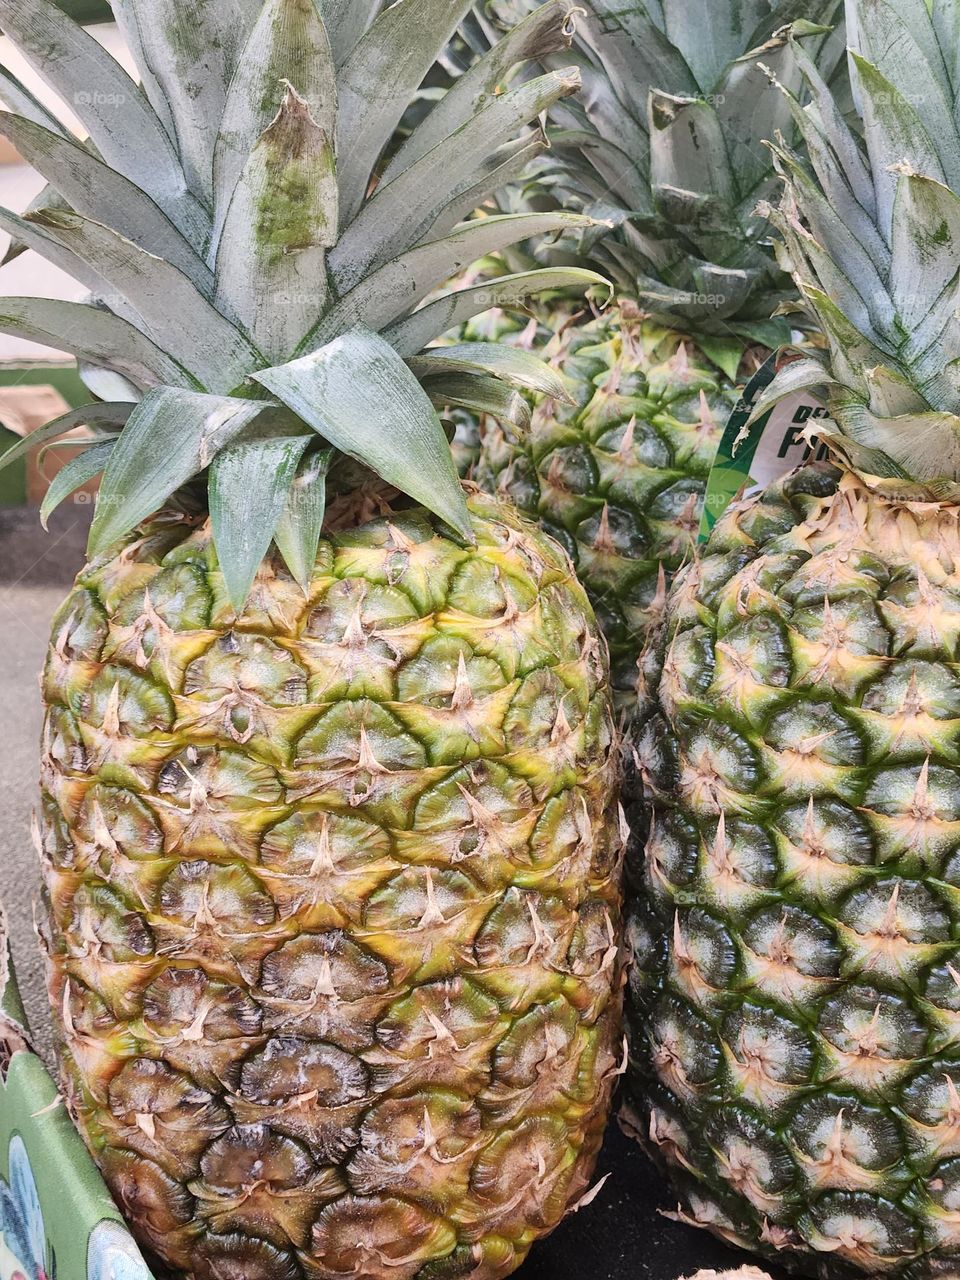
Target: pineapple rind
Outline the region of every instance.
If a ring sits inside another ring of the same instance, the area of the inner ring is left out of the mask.
[[[897,502],[853,477],[809,469],[726,513],[702,558],[681,573],[643,670],[652,697],[638,750],[652,811],[645,856],[630,857],[630,917],[632,1040],[624,1121],[668,1169],[682,1202],[681,1217],[795,1270],[818,1276],[885,1275],[914,1280],[960,1272],[960,1235],[957,1231],[960,991],[957,979],[960,696],[960,551],[955,510],[941,503]]]
[[[562,312],[551,324],[558,332],[546,350],[569,378],[574,404],[566,406],[541,396],[536,403],[529,432],[522,441],[494,422],[484,426],[481,457],[473,472],[482,488],[505,495],[564,544],[592,601],[610,648],[614,684],[621,709],[631,718],[636,706],[637,658],[649,628],[658,619],[665,589],[660,569],[670,575],[692,556],[698,532],[707,477],[726,421],[738,395],[735,386],[682,334],[644,319],[630,306],[612,307],[587,324],[563,324]]]
[[[620,1060],[618,933],[621,846],[614,790],[618,766],[603,641],[565,555],[505,505],[477,495],[470,502],[477,548],[454,544],[418,509],[324,538],[306,596],[273,555],[262,567],[241,617],[231,609],[207,524],[164,515],[84,570],[57,618],[45,675],[42,848],[49,991],[61,1015],[63,1087],[70,1109],[140,1242],[167,1264],[199,1278],[505,1276],[586,1190]]]

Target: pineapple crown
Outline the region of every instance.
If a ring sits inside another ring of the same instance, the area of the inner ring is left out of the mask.
[[[573,254],[570,234],[547,246],[548,261],[585,261],[610,276],[649,313],[704,338],[704,349],[733,377],[747,343],[775,346],[789,339],[789,324],[771,314],[794,297],[788,277],[777,265],[766,219],[756,213],[758,202],[774,193],[776,181],[772,160],[762,140],[792,130],[791,108],[760,67],[763,61],[794,94],[802,93],[801,40],[830,68],[842,59],[842,39],[809,19],[828,22],[838,14],[839,0],[725,0],[706,13],[700,0],[583,0],[572,54],[583,78],[583,94],[551,107],[550,153],[538,161],[537,185],[526,190],[528,202],[547,191],[564,207],[580,208],[608,225],[579,231]],[[492,29],[491,14],[504,26],[530,5],[527,0],[493,0],[460,31],[463,43],[477,49]],[[555,66],[554,55],[546,55],[544,66]]]
[[[772,147],[785,187],[779,208],[770,212],[783,238],[784,260],[827,339],[828,351],[822,359],[808,356],[785,365],[755,408],[754,419],[779,399],[798,390],[826,389],[833,424],[817,423],[816,435],[829,441],[840,459],[880,490],[904,496],[960,499],[960,62],[960,2],[952,0],[846,0],[853,82],[862,131],[852,131],[816,67],[800,53],[800,63],[812,102],[806,111],[788,90],[783,91],[806,145],[806,159],[782,142]]]
[[[80,120],[89,137],[80,141],[6,69],[0,69],[0,129],[51,186],[24,218],[0,209],[0,227],[74,276],[91,292],[88,304],[10,297],[0,303],[0,330],[73,352],[95,401],[47,425],[30,442],[48,444],[80,422],[94,428],[89,447],[58,474],[42,516],[76,486],[103,471],[89,552],[99,555],[202,472],[218,555],[231,598],[239,608],[272,539],[301,585],[309,579],[322,529],[326,472],[356,459],[472,541],[471,527],[437,406],[462,404],[507,416],[523,389],[565,395],[557,375],[528,353],[471,343],[423,350],[444,331],[506,298],[516,301],[548,285],[589,285],[601,279],[591,271],[536,269],[486,286],[434,293],[476,258],[533,235],[584,225],[584,217],[561,212],[460,221],[498,186],[518,176],[546,144],[541,132],[526,125],[580,85],[576,67],[559,67],[507,86],[518,65],[563,51],[571,41],[569,0],[549,0],[512,29],[396,143],[394,134],[440,50],[468,11],[470,0],[283,0],[113,0],[114,12],[139,71],[139,84],[52,0],[0,0],[0,26]]]

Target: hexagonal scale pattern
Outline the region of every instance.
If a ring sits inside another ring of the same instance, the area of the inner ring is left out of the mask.
[[[934,503],[898,503],[872,492],[854,477],[810,469],[727,512],[701,560],[678,578],[662,635],[644,665],[652,697],[638,750],[653,809],[645,858],[631,859],[631,1069],[626,1119],[670,1171],[687,1219],[790,1268],[823,1277],[878,1275],[917,1280],[960,1275],[960,543],[955,508]]]
[[[239,618],[226,599],[207,527],[162,515],[112,556],[88,566],[57,617],[47,668],[41,831],[50,996],[63,1030],[63,1084],[73,1115],[141,1242],[168,1264],[204,1280],[284,1280],[296,1277],[493,1277],[508,1273],[586,1190],[619,1063],[619,887],[622,839],[616,807],[616,757],[603,642],[564,553],[503,504],[472,498],[476,549],[450,542],[420,510],[399,514],[324,539],[308,595],[268,559]]]

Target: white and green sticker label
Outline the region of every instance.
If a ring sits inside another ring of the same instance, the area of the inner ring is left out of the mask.
[[[790,394],[745,430],[746,424],[760,395],[772,381],[777,369],[777,357],[774,353],[750,380],[728,421],[708,479],[698,539],[705,542],[719,518],[735,498],[755,493],[802,464],[829,456],[824,445],[808,442],[806,432],[811,420],[827,418],[827,411],[821,402],[807,392]]]

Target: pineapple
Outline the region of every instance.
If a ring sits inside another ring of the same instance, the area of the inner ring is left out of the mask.
[[[549,0],[428,112],[386,161],[380,155],[467,0],[341,0],[318,9],[312,0],[117,0],[115,8],[141,71],[141,89],[51,0],[0,0],[0,25],[84,120],[91,144],[78,143],[7,76],[2,130],[55,187],[63,207],[0,215],[2,226],[88,286],[91,304],[5,298],[0,329],[73,351],[96,400],[40,431],[48,444],[78,421],[94,427],[89,447],[57,476],[44,515],[83,478],[103,472],[86,566],[56,619],[42,683],[46,708],[38,843],[45,886],[41,925],[66,1103],[139,1240],[164,1265],[202,1280],[501,1277],[585,1194],[620,1060],[618,939],[620,832],[616,803],[617,758],[605,647],[566,554],[507,504],[462,490],[435,403],[515,413],[523,389],[560,390],[555,373],[526,353],[468,344],[422,349],[482,303],[468,291],[426,296],[475,258],[526,236],[584,223],[577,214],[459,221],[544,146],[522,126],[579,83],[575,68],[503,84],[526,51],[567,44],[567,4]]]
[[[788,99],[806,138],[808,161],[780,144],[774,150],[787,187],[776,218],[797,283],[828,339],[824,356],[787,362],[757,412],[793,388],[825,388],[833,422],[816,426],[834,452],[837,468],[801,470],[764,495],[737,503],[719,522],[702,558],[678,576],[645,671],[656,696],[638,748],[654,808],[644,866],[631,867],[637,893],[631,912],[633,1038],[626,1120],[671,1171],[685,1218],[789,1268],[822,1277],[881,1275],[913,1280],[960,1275],[960,862],[960,684],[960,491],[957,276],[960,269],[960,78],[956,58],[960,3],[851,0],[852,63],[863,131],[851,131],[814,66],[804,62],[813,108]]]
[[[536,309],[545,330],[555,335],[547,350],[572,381],[572,406],[540,397],[525,438],[502,424],[489,426],[475,474],[482,487],[508,495],[567,547],[609,640],[617,698],[629,717],[635,706],[638,653],[663,600],[661,573],[672,574],[689,556],[698,534],[705,484],[723,427],[742,385],[768,353],[791,336],[788,322],[772,314],[795,295],[770,250],[767,220],[756,216],[757,201],[773,185],[773,165],[760,139],[792,129],[789,107],[755,64],[762,57],[798,93],[801,86],[796,50],[781,31],[791,19],[830,20],[838,5],[818,0],[724,0],[711,6],[710,18],[685,0],[585,0],[575,47],[585,86],[582,98],[553,107],[550,161],[540,160],[538,181],[525,187],[518,204],[542,208],[549,200],[589,210],[609,223],[537,250],[544,260],[595,267],[616,281],[616,302],[594,312],[564,297]],[[524,7],[523,0],[502,0],[496,10],[506,17]],[[811,27],[806,42],[819,49],[824,29]],[[822,52],[825,63],[835,57],[836,39]]]

